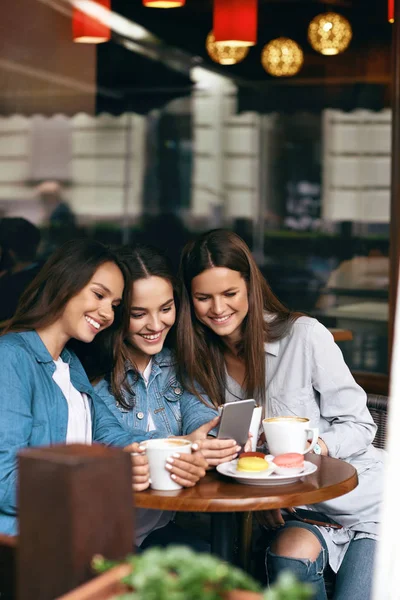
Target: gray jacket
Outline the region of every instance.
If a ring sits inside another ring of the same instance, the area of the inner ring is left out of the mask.
[[[345,460],[358,469],[359,485],[355,490],[339,498],[309,507],[329,515],[353,532],[361,532],[374,538],[378,527],[382,488],[384,452],[371,445],[377,429],[366,405],[366,394],[355,381],[344,361],[342,354],[329,331],[316,320],[308,317],[300,317],[293,325],[289,334],[279,341],[265,344],[266,370],[266,387],[265,410],[266,416],[294,415],[308,417],[313,427],[319,427],[319,436],[327,445],[330,456]],[[243,393],[238,385],[231,377],[227,376],[226,402],[237,400]],[[340,530],[334,534],[330,531],[338,540],[346,534]],[[344,538],[340,545],[346,545]]]

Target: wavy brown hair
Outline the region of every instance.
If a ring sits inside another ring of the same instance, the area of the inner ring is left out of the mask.
[[[131,305],[126,309],[127,317],[124,322],[124,328],[106,330],[97,336],[91,347],[91,353],[90,364],[84,360],[85,367],[89,373],[89,377],[96,381],[103,376],[108,381],[111,392],[120,406],[128,410],[134,409],[135,403],[134,393],[127,380],[126,364],[128,360],[139,376],[139,374],[133,361],[131,352],[132,348],[129,338],[129,326]],[[167,280],[172,285],[175,303],[177,309],[177,282],[168,259],[162,252],[153,246],[142,244],[138,244],[132,247],[122,247],[117,252],[118,259],[123,264],[127,274],[127,287],[129,287],[132,299],[134,285],[136,281],[154,276]],[[168,334],[167,340],[169,346],[174,338],[174,326]]]
[[[228,230],[218,229],[207,232],[185,246],[182,253],[180,269],[181,291],[181,304],[177,324],[177,354],[181,377],[189,391],[198,395],[198,385],[216,406],[223,404],[225,400],[226,382],[224,353],[225,347],[220,337],[197,319],[194,310],[191,293],[192,280],[204,271],[216,267],[223,267],[239,272],[247,284],[249,310],[242,324],[241,340],[237,348],[238,355],[243,359],[245,366],[245,390],[248,397],[264,404],[266,380],[264,343],[279,340],[287,334],[293,321],[301,314],[289,311],[273,293],[257,266],[249,248],[237,234]],[[265,313],[271,314],[271,319],[265,319]]]
[[[112,262],[120,268],[126,285],[126,274],[122,265],[113,251],[108,247],[94,240],[78,239],[68,241],[55,251],[22,295],[13,318],[8,322],[2,334],[39,329],[50,325],[56,321],[62,314],[68,301],[79,293],[89,282],[98,268],[104,263]],[[122,319],[126,312],[122,310],[122,306],[116,312],[113,327],[122,327]],[[130,305],[130,291],[125,284],[122,305]]]

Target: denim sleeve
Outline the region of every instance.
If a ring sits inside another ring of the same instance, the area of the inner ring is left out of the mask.
[[[218,411],[213,406],[207,396],[202,395],[205,403],[201,402],[199,398],[188,392],[184,392],[180,401],[181,403],[182,429],[182,435],[188,435],[206,423],[218,416]],[[216,432],[214,428],[209,434],[215,436]]]
[[[157,431],[145,432],[137,428],[133,428],[130,433],[125,430],[110,409],[108,404],[111,400],[115,404],[115,399],[109,390],[108,383],[104,380],[96,385],[93,396],[94,413],[93,434],[93,441],[102,443],[108,445],[123,447],[133,443],[155,438],[162,437]]]
[[[6,514],[15,515],[17,503],[17,480],[18,474],[16,458],[18,451],[28,446],[33,424],[32,407],[33,388],[29,376],[29,367],[26,363],[26,356],[23,356],[24,352],[12,345],[2,344],[0,348],[0,399],[1,407],[0,430],[0,511]]]
[[[329,429],[319,435],[328,447],[329,455],[335,458],[344,459],[356,454],[363,453],[373,441],[377,428],[366,405],[366,393],[355,381],[344,360],[340,349],[334,341],[332,334],[321,323],[317,322],[312,330],[309,342],[309,350],[311,354],[313,387],[320,393],[320,413],[330,424]]]

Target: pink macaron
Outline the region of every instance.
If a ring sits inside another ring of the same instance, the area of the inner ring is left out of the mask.
[[[282,475],[294,475],[300,473],[304,470],[304,455],[297,453],[287,453],[274,457],[273,462],[275,465],[275,473]]]

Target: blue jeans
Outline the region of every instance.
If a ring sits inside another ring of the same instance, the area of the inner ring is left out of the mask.
[[[353,540],[349,546],[336,577],[334,600],[369,600],[372,592],[372,584],[374,553],[376,545],[375,540],[364,538],[357,540]],[[316,536],[321,545],[321,552],[315,561],[304,559],[297,559],[273,554],[268,546],[266,556],[266,565],[269,583],[273,583],[282,571],[289,570],[295,575],[298,580],[312,584],[315,592],[314,600],[327,600],[323,573],[328,564],[328,550],[324,538],[317,528],[311,525],[294,521],[286,523],[285,528],[292,527],[305,528]]]
[[[210,546],[207,542],[184,530],[171,521],[165,526],[159,529],[152,531],[144,540],[138,550],[141,551],[151,547],[166,547],[170,545],[182,545],[190,547],[193,550],[199,552],[210,553]]]

